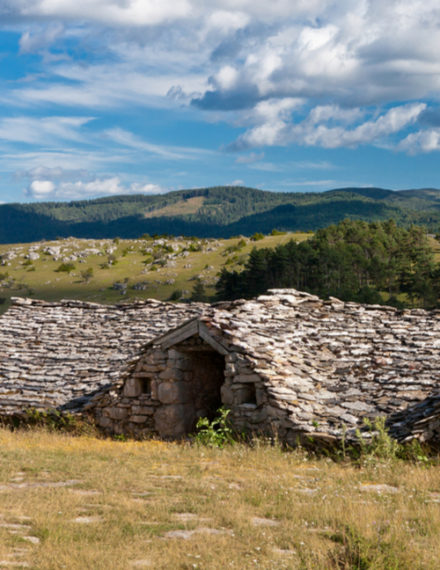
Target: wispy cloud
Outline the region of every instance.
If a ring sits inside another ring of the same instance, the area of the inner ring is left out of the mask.
[[[144,140],[140,137],[127,130],[118,128],[108,130],[103,133],[105,137],[119,145],[124,146],[141,151],[150,153],[167,159],[180,160],[196,159],[202,155],[212,154],[212,152],[205,149],[171,146],[166,146],[154,144]]]
[[[36,118],[21,116],[23,117],[6,118],[0,119],[0,139],[11,142],[19,142],[34,145],[38,142],[40,144],[53,144],[61,141],[86,143],[86,138],[79,132],[82,127],[94,119],[91,117],[73,117],[57,116]]]

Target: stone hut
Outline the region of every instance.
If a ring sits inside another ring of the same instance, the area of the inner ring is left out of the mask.
[[[402,310],[376,305],[361,305],[332,298],[324,301],[313,295],[293,290],[273,290],[256,299],[213,304],[174,304],[149,301],[108,306],[72,301],[56,303],[18,299],[0,321],[0,414],[15,414],[30,406],[84,412],[93,417],[100,428],[110,434],[127,434],[141,437],[153,434],[166,438],[180,438],[193,431],[198,417],[212,417],[222,404],[230,409],[230,418],[237,431],[275,435],[292,446],[304,439],[335,441],[344,436],[350,440],[366,418],[386,417],[392,434],[401,441],[415,437],[436,444],[440,442],[440,311]]]
[[[281,440],[293,445],[306,438],[334,441],[344,436],[350,439],[367,418],[386,416],[392,433],[401,440],[416,437],[428,441],[440,440],[440,396],[435,395],[440,385],[440,311],[402,310],[376,305],[361,305],[332,298],[326,301],[312,295],[292,290],[274,290],[254,300],[217,304],[205,309],[203,314],[148,342],[121,377],[122,382],[96,401],[95,414],[98,424],[109,433],[128,433],[140,436],[152,433],[168,438],[179,438],[192,431],[199,416],[212,417],[218,407],[223,405],[231,409],[230,418],[236,430],[264,434],[277,434]]]

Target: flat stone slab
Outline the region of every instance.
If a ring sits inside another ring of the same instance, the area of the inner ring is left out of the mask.
[[[191,538],[197,534],[222,535],[226,534],[233,535],[232,531],[225,529],[217,529],[205,527],[192,530],[179,530],[169,531],[165,533],[164,538],[178,538],[186,540]]]
[[[385,493],[390,494],[395,494],[399,492],[399,488],[385,484],[380,484],[364,483],[359,486],[361,491],[371,492],[375,492],[379,494]]]
[[[254,517],[250,520],[254,526],[277,526],[281,523],[280,522],[273,519],[258,517]]]
[[[40,544],[41,540],[37,537],[29,535],[30,536],[22,536],[22,539],[35,545]]]
[[[200,517],[196,514],[192,513],[175,513],[174,515],[173,513],[173,518],[183,522],[192,521],[196,520],[199,521],[206,521],[211,520],[205,517]]]
[[[67,480],[69,481],[51,482],[35,482],[13,483],[0,485],[0,491],[8,491],[14,489],[21,490],[19,489],[36,488],[51,488],[64,487],[74,485],[81,483],[81,481],[77,480]]]
[[[72,522],[80,524],[90,524],[102,522],[102,518],[98,516],[79,516],[74,519],[72,519]]]

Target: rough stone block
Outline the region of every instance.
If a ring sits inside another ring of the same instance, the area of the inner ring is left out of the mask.
[[[162,380],[167,380],[171,379],[176,380],[182,380],[183,378],[183,372],[173,367],[169,367],[159,374],[159,378]]]
[[[169,351],[168,349],[168,358],[176,360],[182,357],[182,353],[179,352],[174,349],[170,349]]]
[[[109,416],[114,420],[120,420],[125,419],[128,415],[128,409],[126,408],[114,407],[116,408],[111,408],[109,411]]]
[[[146,406],[132,406],[131,411],[132,415],[152,415],[154,412],[154,408]]]
[[[234,401],[234,394],[230,387],[224,384],[221,388],[221,399],[223,404],[229,405],[233,405]]]
[[[183,436],[193,428],[195,417],[193,406],[189,405],[176,404],[174,405],[167,405],[159,408],[155,414],[155,428],[161,437],[165,437],[178,438]]]
[[[158,387],[158,398],[162,404],[182,404],[187,403],[190,399],[191,395],[190,391],[190,387],[188,384],[181,382],[161,382]]]
[[[185,372],[191,371],[193,367],[193,364],[191,360],[187,358],[182,358],[176,363],[176,367]]]
[[[131,417],[130,415],[129,421],[135,423],[139,424],[143,423],[147,420],[147,416],[143,415],[132,415]]]
[[[108,428],[112,426],[113,425],[113,421],[108,417],[105,417],[103,416],[98,419],[98,425],[103,428]]]
[[[140,395],[141,391],[141,387],[139,383],[140,382],[137,382],[135,378],[131,377],[130,376],[125,383],[123,390],[123,396],[130,397],[136,397]]]
[[[250,374],[241,373],[240,374],[234,377],[234,382],[243,383],[252,383],[261,382],[261,378],[258,374],[248,373]]]

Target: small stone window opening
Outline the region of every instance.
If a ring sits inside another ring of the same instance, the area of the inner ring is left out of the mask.
[[[151,395],[151,379],[147,378],[141,378],[140,381],[141,394]]]
[[[251,404],[257,404],[256,393],[256,387],[254,383],[248,383],[250,384],[245,384],[243,389],[242,392],[242,403]]]

